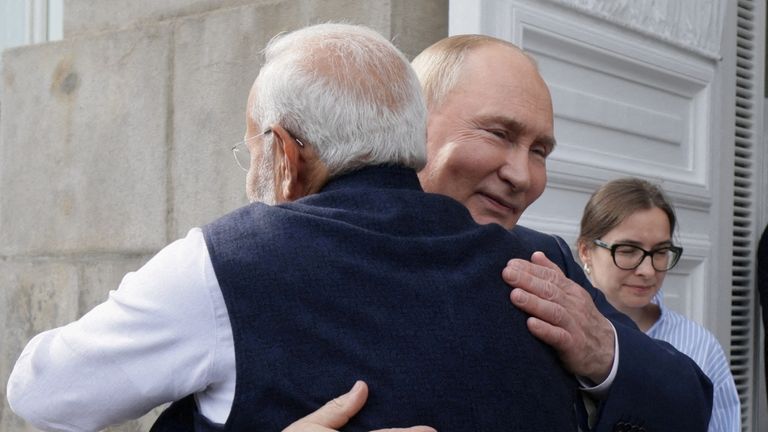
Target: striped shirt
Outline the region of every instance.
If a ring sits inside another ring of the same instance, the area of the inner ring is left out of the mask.
[[[713,384],[713,409],[708,432],[735,432],[740,430],[740,402],[727,359],[721,346],[713,334],[700,325],[678,313],[665,308],[660,299],[660,292],[653,301],[660,305],[661,315],[658,321],[646,332],[650,337],[666,341],[695,361],[705,374],[709,377]]]

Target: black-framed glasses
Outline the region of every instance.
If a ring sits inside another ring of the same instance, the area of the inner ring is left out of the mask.
[[[619,268],[625,270],[633,270],[637,268],[647,256],[651,256],[651,262],[652,266],[656,271],[663,272],[668,271],[676,265],[682,254],[684,248],[672,245],[664,246],[647,251],[638,246],[629,244],[609,244],[596,238],[593,243],[598,246],[610,250],[614,264]]]
[[[258,134],[237,143],[231,147],[236,163],[242,170],[247,172],[249,171],[251,158],[249,149],[247,143],[262,136],[272,133],[272,129],[270,128]],[[302,149],[304,147],[304,143],[293,134],[289,132]]]

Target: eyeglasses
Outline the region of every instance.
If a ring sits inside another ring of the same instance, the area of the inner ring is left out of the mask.
[[[249,170],[251,160],[250,151],[247,145],[250,141],[270,133],[272,133],[272,129],[268,129],[263,132],[246,139],[237,143],[231,147],[237,165],[244,171],[248,172]],[[302,141],[295,137],[295,135],[289,132],[296,142],[303,148],[304,144]]]
[[[610,250],[614,264],[619,268],[625,270],[633,270],[640,266],[646,256],[650,256],[652,266],[656,271],[663,272],[668,271],[676,265],[682,254],[684,248],[671,245],[658,248],[647,251],[637,246],[628,244],[608,244],[596,238],[593,243],[598,246]]]

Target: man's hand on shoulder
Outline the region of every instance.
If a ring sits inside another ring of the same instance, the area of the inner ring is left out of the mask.
[[[587,378],[597,384],[602,383],[609,375],[613,364],[614,354],[614,334],[611,324],[597,309],[587,291],[564,275],[558,266],[553,263],[541,252],[535,252],[530,262],[519,259],[510,260],[502,273],[502,277],[513,289],[510,295],[512,301],[518,308],[531,315],[527,322],[528,328],[536,337],[556,349],[566,369],[579,376]]]
[[[343,426],[355,415],[361,410],[367,399],[368,395],[368,386],[362,381],[357,381],[349,392],[330,401],[316,411],[288,426],[283,432],[334,432],[339,428]],[[383,429],[371,432],[436,432],[434,428],[423,426],[416,426],[408,428],[401,428]]]

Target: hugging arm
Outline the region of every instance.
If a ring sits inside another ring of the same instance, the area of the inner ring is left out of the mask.
[[[501,275],[513,288],[511,298],[514,304],[532,316],[529,320],[529,328],[535,336],[556,349],[566,368],[577,376],[586,377],[599,384],[616,361],[617,369],[609,388],[598,398],[596,431],[612,430],[617,423],[629,421],[633,424],[641,424],[648,430],[669,430],[706,431],[712,407],[712,385],[706,376],[692,360],[667,343],[650,338],[639,330],[629,318],[619,312],[609,304],[602,293],[592,287],[577,264],[564,241],[555,237],[556,242],[550,241],[534,243],[547,253],[534,253],[531,262],[512,259]],[[606,331],[612,323],[618,342],[618,352],[614,359],[614,333]]]

